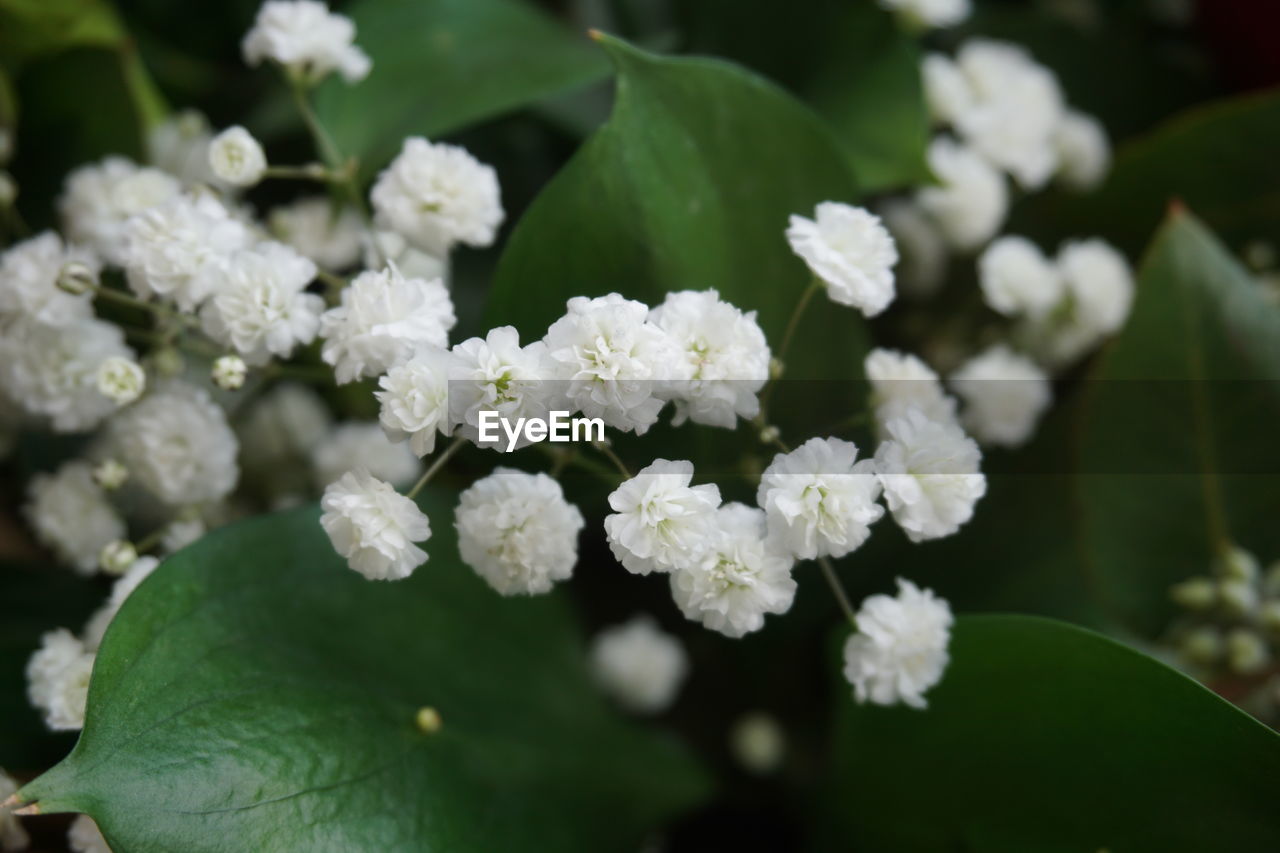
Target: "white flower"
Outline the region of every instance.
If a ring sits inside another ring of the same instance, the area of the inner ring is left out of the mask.
[[[504,595],[538,594],[548,592],[555,582],[569,578],[577,560],[577,538],[585,523],[579,510],[565,500],[560,485],[545,473],[531,474],[499,466],[490,476],[479,480],[461,494],[455,517],[459,551],[464,562],[470,566],[498,592]]]
[[[133,352],[125,345],[120,327],[91,318],[74,325],[61,328],[29,323],[9,328],[0,338],[0,386],[8,397],[31,414],[48,417],[56,432],[80,432],[94,427],[118,407],[98,390],[97,371],[102,362],[113,357],[133,358]]]
[[[24,512],[40,542],[53,550],[59,558],[74,566],[82,575],[97,571],[99,554],[104,545],[127,535],[124,524],[107,499],[106,495],[93,479],[92,468],[88,462],[77,460],[63,464],[54,474],[41,473],[34,476],[28,487],[28,500]]]
[[[211,378],[216,385],[224,390],[232,391],[237,390],[243,386],[247,376],[247,366],[243,359],[236,355],[227,355],[216,358],[211,369]]]
[[[945,125],[954,124],[973,107],[975,96],[962,71],[949,57],[938,53],[929,53],[924,57],[921,67],[921,74],[925,97],[931,117],[936,123]]]
[[[334,271],[348,269],[360,260],[364,227],[359,213],[349,205],[337,209],[329,199],[323,196],[312,196],[272,209],[268,217],[269,228],[277,239],[289,245],[324,269]]]
[[[369,58],[360,48],[354,45],[355,27],[350,18],[329,11],[324,3],[313,0],[269,0],[260,7],[253,27],[246,35],[242,43],[243,56],[250,66],[255,66],[265,59],[271,60],[312,81],[316,81],[334,71],[338,71],[347,82],[356,82],[366,77],[372,67]]]
[[[174,506],[216,501],[230,493],[237,481],[239,473],[236,462],[238,444],[222,409],[215,405],[204,390],[181,382],[173,381],[161,387],[115,417],[110,424],[110,441],[135,480],[162,502]]]
[[[685,616],[729,637],[740,637],[763,627],[765,613],[785,613],[791,606],[797,587],[790,573],[795,560],[769,537],[765,511],[738,503],[729,503],[715,512],[711,548],[699,563],[682,567],[671,575],[671,588],[674,600]]]
[[[1076,111],[1068,110],[1055,131],[1055,143],[1059,159],[1058,176],[1062,183],[1069,188],[1081,192],[1085,192],[1097,188],[1106,177],[1111,163],[1110,143],[1104,127],[1096,118]]]
[[[260,181],[267,169],[266,155],[258,141],[242,126],[237,125],[226,129],[213,138],[208,149],[210,167],[217,178],[233,186],[244,187],[252,186]]]
[[[693,470],[692,462],[658,459],[619,486],[609,497],[609,505],[615,511],[605,518],[604,524],[612,552],[627,570],[636,574],[648,574],[653,571],[665,572],[699,563],[710,548],[716,509],[720,503],[719,488],[713,484],[690,486]]]
[[[201,314],[204,331],[215,340],[238,351],[250,365],[263,365],[273,355],[287,358],[296,345],[310,343],[316,335],[324,305],[321,296],[304,292],[316,275],[315,264],[281,243],[265,242],[253,249],[236,252],[217,273],[214,294],[204,305]]]
[[[676,638],[661,631],[649,616],[636,616],[626,623],[605,629],[593,639],[590,652],[592,673],[600,687],[626,709],[638,713],[657,713],[670,706],[687,674],[689,665],[686,653]]]
[[[567,381],[566,393],[572,406],[590,418],[600,417],[610,428],[642,434],[656,421],[664,402],[658,394],[661,380],[688,379],[688,366],[677,343],[662,329],[648,320],[648,306],[613,293],[600,298],[574,297],[567,301],[567,314],[553,323],[544,338],[556,379]]]
[[[948,649],[952,616],[947,602],[903,579],[898,579],[898,596],[874,595],[865,600],[856,617],[858,629],[846,642],[844,649],[844,675],[853,687],[857,701],[885,705],[904,703],[915,708],[926,708],[925,693],[940,681],[949,660]]]
[[[875,458],[875,470],[883,486],[886,501],[895,520],[913,543],[952,535],[972,516],[976,502],[986,493],[986,479],[980,472],[981,451],[956,423],[930,419],[918,409],[912,409],[884,424],[885,441],[878,447]]]
[[[325,312],[321,319],[320,334],[326,340],[321,354],[326,363],[334,365],[338,383],[380,375],[392,367],[407,360],[423,346],[448,347],[448,332],[456,322],[453,305],[442,281],[407,278],[393,265],[380,272],[364,271],[341,292],[341,304]]]
[[[1131,310],[1135,289],[1132,273],[1125,258],[1106,242],[1097,239],[1065,243],[1058,253],[1057,265],[1065,285],[1065,299],[1050,316],[1029,324],[1022,330],[1029,346],[1051,365],[1064,366],[1084,355],[1123,325]]]
[[[99,556],[99,564],[103,571],[112,575],[122,575],[138,558],[138,554],[134,544],[126,540],[116,540],[106,544],[102,549]]]
[[[454,346],[449,356],[449,426],[479,446],[507,449],[508,437],[499,428],[496,441],[481,441],[479,420],[481,411],[494,411],[514,425],[522,418],[547,418],[551,410],[565,406],[559,383],[550,380],[553,368],[548,358],[546,345],[540,340],[521,347],[515,327],[505,326],[492,329],[485,338],[471,338]],[[518,449],[530,442],[522,435],[515,444]]]
[[[192,312],[217,288],[219,269],[233,254],[249,245],[250,233],[247,227],[231,215],[221,202],[207,192],[193,195],[179,195],[130,219],[124,231],[125,244],[122,259],[130,288],[141,298],[159,297],[173,300],[182,311]]]
[[[965,20],[971,13],[970,0],[879,0],[880,6],[896,12],[912,25],[922,27],[941,28],[954,26]]]
[[[1058,160],[1054,136],[1064,113],[1063,97],[1057,80],[1052,71],[1037,63],[1021,48],[1013,44],[983,39],[974,39],[965,43],[956,54],[956,63],[969,87],[973,101],[952,123],[967,142],[994,165],[1008,172],[1025,189],[1041,188],[1055,172]]]
[[[140,167],[123,157],[111,156],[98,163],[80,167],[69,174],[59,204],[66,234],[70,241],[87,246],[105,261],[117,265],[123,265],[126,224],[131,217],[172,198],[180,193],[181,185],[174,177],[157,169]]]
[[[492,168],[477,161],[461,147],[441,143],[433,144],[420,136],[405,139],[402,151],[378,177],[370,197],[380,225],[395,231],[433,255],[444,256],[456,242],[478,247],[490,246],[504,217],[496,173]]]
[[[95,655],[86,650],[84,644],[66,629],[58,629],[42,635],[41,648],[34,653],[27,664],[26,672],[28,695],[32,705],[43,713],[46,725],[54,731],[73,731],[83,728],[85,708],[89,681]]]
[[[116,581],[108,599],[90,618],[82,633],[83,641],[87,650],[96,652],[108,627],[124,602],[132,593],[155,569],[159,564],[159,559],[149,556],[144,556],[136,559]]]
[[[917,202],[936,224],[949,244],[960,251],[976,249],[994,236],[1004,222],[1008,209],[1008,188],[1002,175],[971,150],[944,136],[934,139],[928,150],[928,163],[941,185],[925,187],[917,191]]]
[[[914,355],[884,348],[876,348],[869,353],[864,362],[864,370],[871,387],[871,403],[878,426],[913,409],[918,409],[931,419],[945,421],[955,419],[955,401],[946,395],[939,376],[924,362]]]
[[[899,257],[894,241],[877,216],[864,209],[829,201],[818,204],[813,220],[792,214],[786,235],[793,252],[803,259],[812,272],[825,284],[828,295],[835,302],[856,308],[867,316],[873,316],[884,310],[895,297],[893,268]]]
[[[904,295],[921,298],[934,294],[943,283],[949,257],[949,249],[937,226],[914,202],[906,199],[896,199],[884,204],[881,210],[882,219],[900,250],[901,258],[896,277],[898,288]]]
[[[410,449],[420,458],[433,453],[437,435],[446,436],[450,434],[449,408],[449,354],[442,349],[426,348],[411,359],[390,369],[379,381],[380,390],[374,393],[380,404],[380,423],[388,439],[396,443],[408,440]]]
[[[167,555],[174,553],[194,543],[204,536],[207,531],[204,521],[198,517],[175,520],[167,526],[161,539],[162,552]]]
[[[106,359],[100,364],[96,373],[96,381],[99,392],[117,404],[122,406],[132,402],[140,397],[146,386],[146,375],[141,365],[129,358],[118,356],[113,356]]]
[[[243,466],[246,472],[269,470],[278,473],[297,467],[298,461],[308,459],[313,447],[323,440],[331,429],[331,417],[323,399],[313,390],[303,385],[287,383],[276,386],[251,404],[238,428]]]
[[[75,853],[113,853],[92,818],[85,814],[81,814],[74,819],[68,831],[68,844]]]
[[[883,516],[883,508],[875,502],[881,490],[870,460],[856,461],[857,449],[853,443],[835,438],[812,438],[795,450],[777,455],[763,474],[757,492],[757,503],[767,514],[769,531],[789,552],[804,560],[824,556],[843,557],[859,547],[870,535],[869,526]]]
[[[377,479],[386,481],[397,487],[411,484],[420,474],[421,468],[419,460],[407,446],[391,442],[377,422],[348,422],[339,425],[312,449],[312,461],[315,483],[321,487],[327,486],[347,472],[358,468],[366,471]]]
[[[29,837],[17,816],[8,808],[0,807],[0,850],[13,851],[26,849],[29,843]],[[4,802],[20,788],[15,780],[0,768],[0,802]]]
[[[1064,286],[1056,265],[1048,259],[1034,243],[1024,237],[1005,235],[992,242],[978,259],[978,279],[985,301],[992,309],[1006,316],[1023,316],[1040,317],[1046,315],[1061,301]]]
[[[15,244],[0,255],[0,334],[5,327],[25,320],[45,325],[62,327],[77,324],[93,316],[91,297],[86,293],[74,296],[58,286],[57,281],[65,265],[74,261],[86,264],[93,274],[97,272],[97,262],[88,252],[65,246],[56,232],[48,231]]]
[[[962,421],[966,429],[980,441],[986,444],[1014,447],[1024,444],[1033,434],[1037,423],[1052,401],[1052,389],[1045,372],[1029,359],[1014,352],[1004,345],[994,345],[963,364],[950,378],[950,384],[965,403]]]
[[[188,186],[218,183],[210,168],[208,149],[213,136],[206,116],[194,110],[183,110],[172,115],[149,130],[147,138],[147,153],[151,164],[176,177]]]
[[[377,268],[394,263],[405,276],[429,280],[440,279],[448,285],[450,280],[450,266],[448,253],[433,254],[411,244],[401,234],[388,230],[374,230],[365,234],[362,240],[364,266],[371,268]]]
[[[770,349],[753,311],[745,313],[721,299],[715,290],[668,293],[663,303],[650,311],[649,320],[666,332],[679,347],[686,365],[680,372],[690,374],[690,379],[671,382],[661,393],[675,401],[676,411],[673,421],[677,426],[689,418],[692,422],[733,429],[737,418],[752,419],[759,413],[758,393],[769,377]]]
[[[413,543],[429,540],[431,529],[429,521],[413,501],[395,491],[392,486],[361,469],[344,474],[325,489],[321,504],[324,511],[320,521],[337,552],[347,559],[351,568],[371,580],[395,580],[407,577],[427,559],[427,554]]]
[[[128,480],[128,470],[117,460],[113,458],[106,458],[92,469],[92,477],[95,483],[107,491],[113,491],[120,488]]]

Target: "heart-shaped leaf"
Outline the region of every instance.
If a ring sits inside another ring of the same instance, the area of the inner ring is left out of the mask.
[[[647,829],[700,798],[707,782],[678,746],[621,719],[590,684],[581,648],[559,595],[505,600],[457,560],[449,497],[437,491],[423,501],[435,527],[430,561],[403,583],[368,582],[346,567],[321,532],[314,507],[256,519],[219,530],[170,559],[133,594],[108,632],[94,669],[85,731],[70,757],[21,792],[44,810],[91,813],[115,849],[135,851],[327,850],[590,851],[632,849]],[[433,733],[418,729],[414,718],[423,706],[436,709],[443,725]]]

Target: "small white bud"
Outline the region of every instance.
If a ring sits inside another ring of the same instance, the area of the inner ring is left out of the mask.
[[[131,359],[119,356],[112,356],[101,363],[96,374],[98,391],[121,406],[132,402],[140,396],[146,387],[146,376],[142,367]]]
[[[260,144],[245,128],[237,125],[223,131],[212,140],[209,147],[209,157],[210,165],[216,177],[233,185],[245,187],[254,185],[261,179],[267,168],[266,156]]]
[[[116,459],[109,457],[94,467],[92,474],[94,481],[104,490],[113,491],[121,487],[128,479],[128,469]]]
[[[769,362],[769,379],[780,379],[784,372],[784,364],[778,357],[772,357]]]
[[[1181,641],[1180,648],[1181,654],[1189,661],[1203,665],[1210,665],[1216,662],[1221,656],[1223,652],[1223,639],[1220,633],[1214,627],[1204,626],[1195,629],[1186,634]]]
[[[0,208],[7,208],[13,205],[18,196],[18,185],[10,173],[6,171],[0,171]]]
[[[423,734],[433,734],[439,731],[442,726],[442,719],[438,711],[434,707],[428,706],[424,706],[418,710],[415,716],[415,725]]]
[[[239,355],[226,355],[216,359],[213,364],[211,372],[212,379],[221,389],[232,391],[237,390],[243,386],[247,373],[247,365]]]
[[[730,733],[730,747],[735,758],[749,772],[761,775],[772,773],[780,765],[785,753],[785,736],[777,721],[770,715],[760,712],[755,712],[744,715],[736,722]]]
[[[1212,580],[1206,577],[1194,577],[1174,585],[1170,590],[1171,598],[1182,607],[1192,610],[1203,610],[1213,605],[1217,598],[1217,586]]]
[[[1259,604],[1259,595],[1256,587],[1252,582],[1234,578],[1230,578],[1218,583],[1218,596],[1224,608],[1229,612],[1237,616],[1246,616],[1255,612]]]
[[[80,295],[98,287],[98,280],[96,274],[87,264],[77,261],[65,263],[60,271],[56,283],[58,288],[73,295]]]
[[[760,430],[759,439],[763,444],[771,444],[780,440],[780,431],[778,427],[773,425],[767,425]]]
[[[1251,582],[1257,579],[1260,569],[1258,561],[1250,552],[1238,547],[1231,547],[1221,560],[1220,569],[1225,578]]]
[[[1227,658],[1230,669],[1237,674],[1244,675],[1256,673],[1266,666],[1270,659],[1270,653],[1264,640],[1255,632],[1249,629],[1239,628],[1230,632],[1227,638]]]
[[[151,364],[156,373],[162,376],[169,377],[176,376],[185,370],[185,361],[179,351],[172,347],[167,347],[154,352],[151,356]]]
[[[119,575],[124,573],[139,559],[135,546],[127,540],[115,540],[104,546],[100,552],[99,561],[102,570],[108,573]]]

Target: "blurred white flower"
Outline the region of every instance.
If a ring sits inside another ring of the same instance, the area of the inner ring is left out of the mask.
[[[592,673],[600,687],[626,709],[638,713],[658,713],[672,704],[689,668],[687,655],[676,638],[660,630],[650,616],[635,616],[628,622],[605,629],[593,639],[590,652]]]
[[[751,712],[740,717],[730,730],[730,748],[737,761],[748,771],[758,774],[773,773],[781,764],[786,752],[786,735],[774,716],[761,712]]]
[[[784,613],[790,608],[797,588],[791,574],[794,558],[769,537],[765,511],[738,503],[729,503],[716,510],[712,524],[711,547],[699,562],[681,567],[671,575],[671,589],[674,600],[686,617],[730,637],[740,637],[763,627],[765,615]]]
[[[686,365],[680,372],[689,375],[689,379],[677,379],[665,385],[662,394],[675,402],[674,424],[679,425],[687,419],[697,423],[733,429],[739,417],[750,420],[759,413],[758,393],[769,377],[770,349],[753,311],[745,313],[721,299],[716,290],[669,292],[663,303],[650,311],[649,320],[665,331],[680,349]]]
[[[364,227],[359,213],[348,205],[336,210],[332,201],[325,196],[313,196],[296,200],[290,204],[273,208],[268,217],[268,226],[275,238],[289,245],[324,269],[331,271],[343,270],[353,266],[360,260]],[[420,276],[406,270],[405,275],[435,279],[436,275]],[[369,265],[381,267],[382,263]]]
[[[231,214],[218,199],[207,193],[178,195],[130,219],[124,231],[125,244],[122,259],[130,288],[141,298],[161,297],[173,300],[182,311],[194,311],[218,286],[217,272],[230,258],[232,254],[249,246],[250,230]]]
[[[933,420],[946,421],[955,419],[955,401],[946,395],[938,374],[918,357],[911,354],[883,348],[875,348],[864,359],[864,370],[871,387],[871,404],[879,430],[889,420],[904,415],[908,410],[917,409]]]
[[[457,146],[441,143],[433,144],[420,136],[405,139],[402,151],[378,177],[370,196],[379,224],[397,232],[421,248],[438,257],[444,257],[457,242],[477,247],[490,246],[504,217],[497,176],[492,168],[475,160],[468,152]]]
[[[178,381],[170,381],[113,418],[110,423],[109,442],[136,481],[162,502],[177,507],[220,500],[231,492],[240,476],[236,461],[238,445],[224,413],[204,390]]]
[[[215,359],[211,368],[211,378],[215,385],[224,390],[232,391],[237,390],[243,386],[247,376],[247,366],[243,359],[236,355],[225,355]]]
[[[124,602],[132,593],[154,570],[159,564],[159,559],[149,556],[143,556],[136,559],[116,581],[107,600],[89,619],[82,633],[83,642],[88,651],[96,652],[108,627]]]
[[[579,510],[565,500],[560,485],[545,473],[531,474],[499,466],[488,476],[477,481],[461,494],[455,517],[459,551],[463,560],[502,595],[541,594],[549,591],[555,582],[570,578],[577,560],[577,538],[585,523]]]
[[[68,831],[68,846],[76,853],[113,853],[92,818],[85,814],[80,814],[72,822]]]
[[[401,235],[392,230],[372,230],[362,237],[363,262],[366,267],[377,268],[394,263],[405,276],[429,280],[440,279],[448,286],[450,279],[450,266],[448,253],[433,254],[413,245]]]
[[[991,239],[1003,224],[1008,211],[1008,189],[1004,177],[973,151],[945,136],[940,136],[931,143],[928,152],[928,164],[939,182],[938,186],[927,186],[917,191],[917,203],[932,219],[952,248],[964,251],[976,249]]]
[[[63,464],[55,473],[41,473],[34,476],[28,486],[28,500],[23,510],[39,541],[82,574],[91,574],[97,570],[99,553],[105,545],[126,535],[125,525],[93,478],[92,467],[87,461],[75,460]]]
[[[930,419],[917,408],[884,423],[885,440],[878,447],[875,457],[875,470],[884,489],[885,500],[895,520],[913,543],[952,535],[972,517],[975,505],[986,492],[986,480],[980,471],[981,453],[976,443],[954,422]]]
[[[72,731],[81,729],[83,725],[88,686],[95,655],[87,650],[81,641],[65,629],[58,629],[42,635],[40,648],[30,658],[26,668],[28,696],[33,707],[42,712],[46,725],[54,731]]]
[[[505,326],[490,330],[485,338],[471,338],[454,346],[449,355],[449,426],[477,445],[507,450],[509,438],[499,429],[495,431],[497,441],[482,441],[479,428],[481,411],[490,411],[514,425],[522,418],[547,419],[551,410],[567,405],[559,391],[562,384],[550,380],[553,368],[549,360],[545,343],[537,340],[521,348],[516,328]],[[513,446],[517,449],[530,443],[523,433]]]
[[[324,401],[315,391],[303,385],[285,383],[276,386],[250,404],[237,430],[241,445],[241,458],[246,472],[287,469],[296,466],[298,460],[308,458],[313,447],[325,438],[331,427],[331,417]]]
[[[1052,366],[1066,366],[1091,351],[1105,338],[1119,330],[1127,319],[1132,306],[1135,290],[1132,273],[1125,257],[1100,238],[1066,243],[1058,252],[1057,265],[1065,286],[1066,297],[1060,308],[1041,321],[1025,324],[1022,333],[1029,347]]]
[[[1057,266],[1047,258],[1036,245],[1024,237],[1005,235],[992,242],[978,259],[978,279],[986,303],[994,310],[1006,316],[1042,317],[1055,308],[1061,300],[1064,288]]]
[[[423,458],[434,451],[437,435],[446,436],[450,434],[449,404],[449,354],[444,350],[429,346],[409,360],[390,369],[379,381],[380,390],[374,393],[380,404],[380,423],[388,439],[394,442],[408,441],[412,453]]]
[[[404,276],[392,265],[381,271],[364,271],[342,290],[340,305],[326,311],[321,318],[320,333],[325,340],[322,356],[326,363],[334,366],[338,384],[382,374],[392,367],[405,361],[424,346],[443,348],[448,346],[448,332],[456,323],[453,305],[446,288],[439,279],[428,281]]]
[[[106,544],[102,549],[99,556],[99,564],[104,573],[111,575],[122,575],[138,558],[138,553],[133,543],[126,540],[115,540]]]
[[[600,298],[574,297],[567,301],[567,313],[551,325],[544,338],[554,372],[553,378],[565,381],[570,404],[589,418],[599,417],[611,428],[643,434],[656,420],[664,402],[658,394],[663,380],[688,379],[688,365],[677,342],[661,328],[648,320],[649,308],[642,303],[613,293]]]
[[[419,476],[421,469],[419,460],[405,444],[392,443],[377,422],[348,422],[339,425],[327,436],[317,443],[312,450],[312,463],[316,485],[323,488],[351,470],[362,469],[377,479],[385,481],[396,487],[409,485]]]
[[[106,458],[95,466],[92,470],[92,477],[94,482],[106,491],[112,491],[120,488],[128,480],[128,470],[117,460],[113,458]]]
[[[924,28],[942,28],[954,26],[965,20],[971,13],[970,0],[878,0],[881,6],[897,13],[913,26]]]
[[[202,519],[198,517],[181,519],[172,522],[167,526],[161,539],[161,549],[165,555],[174,553],[194,543],[204,536],[207,531],[207,527]]]
[[[324,3],[316,0],[268,0],[260,8],[253,27],[244,37],[242,49],[245,60],[252,67],[267,59],[278,63],[293,72],[315,81],[336,70],[348,82],[356,82],[366,77],[372,67],[368,56],[354,44],[355,26],[347,16],[330,12]]]
[[[103,361],[96,372],[96,380],[98,391],[121,407],[139,398],[146,388],[146,375],[141,365],[129,358],[121,356],[111,356]]]
[[[612,552],[627,570],[636,574],[648,574],[654,571],[665,572],[698,564],[710,550],[716,517],[715,512],[720,503],[719,488],[713,484],[690,486],[694,469],[691,462],[658,459],[618,487],[609,497],[609,505],[614,512],[605,518],[604,525]]]
[[[244,127],[237,125],[226,129],[213,138],[208,149],[210,167],[217,178],[233,186],[248,187],[258,183],[266,172],[268,163],[261,145]]]
[[[1058,176],[1063,185],[1078,192],[1086,192],[1096,188],[1105,180],[1111,164],[1111,151],[1109,139],[1103,125],[1095,117],[1076,111],[1068,110],[1055,131],[1055,143],[1059,159]]]
[[[949,383],[965,404],[961,421],[969,433],[985,444],[1015,447],[1026,443],[1034,433],[1037,423],[1052,402],[1052,387],[1045,372],[1032,361],[1001,344],[997,344],[968,360],[951,375]]]
[[[884,310],[895,296],[893,268],[899,257],[894,241],[877,216],[862,208],[829,201],[817,205],[814,220],[792,214],[786,235],[792,249],[824,284],[828,295],[834,302],[856,308],[867,316],[873,316]]]
[[[762,476],[757,492],[757,503],[767,514],[769,531],[790,553],[801,559],[812,559],[823,556],[842,557],[858,548],[870,535],[870,525],[883,516],[883,508],[876,502],[881,488],[870,460],[856,461],[857,449],[853,443],[836,438],[814,438],[790,452],[777,454]]]
[[[209,162],[209,144],[214,136],[205,115],[195,110],[183,110],[172,114],[149,129],[146,142],[149,162],[154,166],[172,175],[188,186],[203,184],[213,185],[217,183]]]
[[[427,553],[413,543],[424,542],[432,535],[429,521],[413,501],[397,492],[387,483],[369,475],[365,470],[356,470],[344,474],[325,489],[321,504],[323,511],[321,524],[338,553],[346,558],[351,568],[371,580],[395,580],[407,577],[427,559]]]
[[[110,156],[99,162],[80,167],[68,175],[59,203],[65,234],[70,241],[90,248],[104,261],[118,266],[123,264],[126,226],[130,218],[150,208],[166,202],[181,193],[181,184],[173,176],[154,168],[140,167],[124,157]]]
[[[948,602],[900,578],[898,596],[874,595],[864,601],[856,617],[858,631],[848,638],[844,647],[844,675],[853,687],[856,701],[885,705],[902,703],[915,708],[926,708],[924,694],[941,680],[949,660],[948,649],[952,616]]]
[[[254,248],[236,252],[218,269],[213,294],[201,310],[202,325],[206,334],[225,346],[234,348],[250,366],[266,364],[271,356],[288,357],[297,345],[310,343],[317,334],[324,305],[322,297],[304,291],[316,276],[315,264],[284,244],[266,241]]]
[[[0,850],[13,851],[26,849],[30,840],[18,817],[8,808],[0,808]],[[18,790],[19,784],[0,767],[0,802],[5,801]]]
[[[939,53],[928,53],[922,60],[921,75],[925,98],[932,120],[937,124],[951,125],[972,108],[975,96],[962,71],[950,57]]]
[[[85,264],[95,276],[98,264],[90,253],[65,245],[56,232],[46,231],[36,236],[12,245],[0,255],[0,334],[8,326],[25,321],[58,327],[78,324],[93,315],[91,296],[86,292],[74,296],[57,285],[60,274],[67,263],[78,262]]]
[[[950,254],[947,244],[937,226],[916,203],[907,199],[896,199],[883,204],[881,216],[900,251],[901,257],[896,276],[898,290],[908,297],[924,298],[936,292],[943,283]]]

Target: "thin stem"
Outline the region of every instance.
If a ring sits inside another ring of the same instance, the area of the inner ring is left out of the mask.
[[[309,99],[309,88],[303,80],[291,76],[289,84],[295,103],[322,156],[331,169],[336,171],[342,167],[342,158],[335,144],[319,120],[313,109]]]
[[[466,443],[466,439],[459,436],[439,455],[405,496],[411,499],[415,498],[421,490],[459,449]]]
[[[601,442],[593,442],[592,446],[610,460],[625,479],[631,479],[632,475],[626,466],[608,444]]]
[[[799,298],[786,327],[779,347],[774,353],[778,374],[770,377],[760,395],[760,418],[764,419],[768,404],[779,377],[785,370],[785,359],[803,316],[815,293],[823,287],[822,282],[815,277]]]
[[[619,477],[610,466],[603,465],[594,459],[579,454],[576,450],[564,451],[549,447],[541,443],[536,446],[553,459],[552,476],[557,476],[566,467],[571,466],[592,474],[611,487],[616,487],[619,483]]]
[[[829,559],[825,557],[819,557],[817,561],[827,582],[831,589],[843,614],[853,627],[857,630],[857,621],[855,613],[844,589],[837,576]]]
[[[311,383],[325,385],[333,380],[332,372],[329,368],[316,365],[301,365],[285,364],[276,362],[263,369],[263,373],[269,378],[289,378]]]
[[[162,319],[175,321],[184,325],[195,325],[197,321],[193,318],[179,313],[162,305],[143,300],[125,292],[102,286],[97,286],[94,290],[96,295],[108,300],[124,305],[146,311]]]
[[[166,524],[156,529],[135,543],[135,549],[137,553],[142,554],[148,551],[160,543],[170,524]]]
[[[325,183],[342,181],[346,177],[318,163],[299,166],[269,166],[264,173],[264,177],[270,178],[287,179],[310,180]]]

